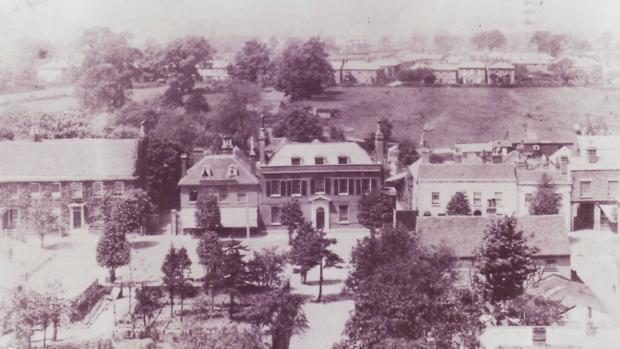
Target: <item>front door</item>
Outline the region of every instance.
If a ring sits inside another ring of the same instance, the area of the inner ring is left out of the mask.
[[[82,227],[82,207],[72,207],[73,229],[81,229]]]
[[[325,212],[323,208],[322,207],[318,207],[316,211],[316,228],[319,229],[324,229],[325,227]]]

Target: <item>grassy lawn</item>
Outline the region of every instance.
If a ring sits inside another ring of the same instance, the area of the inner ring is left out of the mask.
[[[620,89],[574,87],[538,88],[465,88],[449,87],[433,88],[403,87],[399,88],[381,87],[332,88],[323,95],[314,98],[308,103],[319,108],[332,108],[341,111],[333,122],[343,127],[349,135],[364,136],[374,130],[376,119],[385,116],[394,122],[394,137],[410,137],[417,140],[424,124],[436,129],[426,137],[431,147],[451,146],[456,142],[472,142],[487,141],[492,138],[501,139],[509,132],[509,139],[517,141],[522,139],[529,133],[541,139],[554,140],[571,140],[572,125],[579,121],[603,119],[611,130],[620,131]]]

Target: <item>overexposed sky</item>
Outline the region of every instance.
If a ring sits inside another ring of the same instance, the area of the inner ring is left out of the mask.
[[[349,38],[354,37],[366,37],[372,41],[384,35],[407,36],[416,31],[434,32],[441,29],[462,34],[469,34],[479,29],[498,29],[508,31],[530,31],[523,25],[525,2],[530,2],[539,28],[568,33],[611,31],[620,38],[620,0],[355,0],[93,0],[0,0],[0,43],[26,37],[52,41],[76,39],[84,29],[94,25],[106,25],[117,31],[127,31],[133,33],[139,42],[152,38],[164,41],[184,34],[257,36],[267,38],[273,34],[280,36],[303,36],[318,35]]]

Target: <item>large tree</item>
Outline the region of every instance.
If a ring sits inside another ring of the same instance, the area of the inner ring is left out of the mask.
[[[478,50],[489,49],[496,49],[505,46],[507,42],[506,38],[500,30],[494,29],[494,30],[478,32],[471,38],[471,42]]]
[[[289,245],[292,244],[292,234],[300,225],[304,223],[304,219],[303,214],[300,208],[299,203],[295,198],[291,198],[288,202],[283,205],[281,212],[281,221],[283,225],[287,226],[288,236]]]
[[[364,194],[359,198],[357,218],[360,223],[371,231],[371,235],[374,235],[377,229],[393,224],[393,218],[395,206],[395,199],[378,189],[374,189],[369,193]]]
[[[299,266],[304,273],[317,266],[319,267],[319,293],[317,298],[317,302],[322,300],[323,270],[327,268],[338,267],[343,261],[336,253],[330,250],[330,246],[336,244],[336,239],[326,237],[327,234],[324,231],[315,229],[309,222],[303,224],[297,229],[290,254],[292,262]]]
[[[191,266],[191,261],[188,256],[185,248],[181,248],[178,252],[173,246],[171,246],[165,258],[161,268],[163,275],[163,283],[168,292],[170,301],[170,316],[173,317],[174,296],[177,294],[182,295],[184,288],[187,288],[188,284],[186,276],[187,271]],[[181,305],[181,320],[183,310]]]
[[[470,215],[471,211],[470,204],[466,193],[462,192],[456,192],[448,203],[447,208],[447,215]]]
[[[276,88],[283,92],[293,100],[299,100],[308,98],[315,94],[321,93],[327,85],[332,84],[334,80],[331,66],[327,60],[328,55],[325,50],[325,44],[318,38],[312,38],[303,43],[291,41],[283,51],[281,57],[278,58],[276,66]]]
[[[444,54],[450,53],[453,49],[454,50],[461,40],[459,36],[452,34],[444,32],[440,32],[435,35],[433,39],[435,48],[441,53]]]
[[[156,63],[157,69],[166,77],[168,84],[168,88],[164,94],[164,103],[172,107],[176,107],[183,106],[187,112],[205,112],[209,110],[208,104],[204,95],[204,90],[196,87],[196,84],[203,80],[198,70],[199,65],[209,66],[214,50],[205,38],[196,36],[187,36],[175,40],[169,43],[158,56]]]
[[[301,104],[291,104],[281,109],[277,117],[277,122],[273,131],[274,136],[279,137],[286,137],[291,140],[297,142],[309,142],[315,139],[323,140],[323,131],[320,125],[319,117],[311,113],[308,106]]]
[[[214,232],[207,231],[203,233],[197,246],[196,252],[199,258],[199,263],[205,268],[205,275],[203,278],[203,286],[209,293],[211,300],[211,313],[213,314],[214,310],[215,294],[215,288],[220,286],[222,275],[222,266],[224,255],[223,246]]]
[[[259,327],[265,327],[272,338],[271,349],[288,349],[292,335],[301,333],[308,328],[308,323],[302,307],[305,302],[305,298],[301,295],[292,293],[289,284],[287,283],[282,287],[256,296],[253,303],[243,315],[244,318]]]
[[[412,164],[419,159],[419,155],[416,148],[416,144],[411,138],[407,138],[398,143],[398,160],[400,165],[406,167]]]
[[[234,81],[229,86],[224,96],[214,111],[214,117],[215,130],[220,134],[228,136],[232,138],[234,145],[245,151],[249,151],[249,141],[250,137],[254,136],[259,127],[259,116],[255,107],[261,98],[261,92],[259,87],[255,84],[244,81]]]
[[[270,51],[267,45],[257,40],[253,39],[245,42],[245,43],[241,50],[236,54],[234,64],[228,67],[229,74],[234,78],[247,81],[254,83],[261,83],[268,79],[270,72],[271,74],[272,66],[270,60]]]
[[[531,214],[536,215],[553,215],[559,213],[561,202],[561,196],[557,191],[557,185],[554,184],[551,177],[545,173],[542,176],[529,208]]]
[[[217,233],[221,225],[221,216],[217,197],[213,195],[209,195],[203,192],[201,192],[198,196],[196,204],[196,213],[195,211],[196,226],[201,229],[203,233],[209,231],[213,231]]]
[[[415,236],[405,230],[389,228],[383,230],[378,238],[367,237],[359,241],[352,254],[352,270],[347,283],[353,292],[355,308],[346,324],[347,348],[384,348],[383,341],[390,338],[428,345],[432,336],[438,348],[477,348],[477,335],[481,327],[479,320],[481,307],[476,297],[470,291],[457,289],[454,285],[457,277],[456,268],[456,258],[446,249],[430,249],[420,246]]]
[[[141,51],[129,45],[129,35],[124,33],[115,33],[106,27],[94,27],[83,33],[82,42],[85,48],[85,56],[82,63],[81,74],[76,90],[77,97],[83,107],[90,110],[103,110],[108,111],[122,107],[128,101],[133,78],[139,75],[137,63],[141,56]]]
[[[123,234],[127,234],[137,232],[142,232],[146,220],[146,216],[150,211],[150,200],[147,193],[143,190],[139,189],[133,189],[128,192],[127,196],[116,200],[111,210],[111,214],[115,221],[117,229],[119,229]]]
[[[280,285],[282,281],[281,274],[283,273],[287,258],[285,253],[279,253],[276,246],[269,248],[265,248],[260,251],[253,251],[253,257],[248,264],[249,278],[253,283],[262,288],[271,289]]]
[[[530,43],[534,44],[537,48],[539,52],[547,53],[552,56],[556,57],[565,49],[568,42],[568,37],[565,35],[557,34],[553,34],[548,31],[537,31],[532,34],[530,39]]]
[[[513,217],[504,217],[493,222],[485,229],[483,241],[476,255],[476,263],[480,276],[479,285],[485,298],[492,302],[496,302],[508,300],[523,294],[525,281],[537,270],[532,258],[538,250],[528,246],[522,231],[517,230],[517,219]]]
[[[227,242],[224,248],[224,254],[221,265],[221,269],[222,281],[221,285],[225,291],[229,296],[229,317],[232,319],[234,312],[234,302],[235,298],[240,292],[241,287],[245,285],[249,277],[247,270],[247,264],[243,256],[248,249],[235,239]]]
[[[29,211],[29,219],[34,232],[39,236],[41,249],[44,247],[44,238],[47,234],[55,232],[60,232],[61,228],[60,225],[61,225],[59,217],[53,211],[54,206],[51,192],[44,190],[39,197],[34,200],[33,201]]]

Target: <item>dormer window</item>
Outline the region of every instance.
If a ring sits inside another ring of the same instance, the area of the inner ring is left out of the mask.
[[[349,162],[349,160],[347,156],[338,156],[338,164],[348,164]]]
[[[533,145],[533,149],[534,151],[538,151],[540,150],[540,146],[538,144],[534,144],[536,145]]]
[[[317,165],[321,165],[325,164],[325,158],[323,157],[315,157],[315,164]]]
[[[294,166],[300,166],[302,162],[301,157],[292,157],[291,160],[291,165]]]
[[[227,172],[227,176],[230,177],[235,177],[239,175],[239,173],[238,168],[234,165],[230,165],[228,168]]]
[[[206,166],[207,167],[203,167],[202,172],[202,177],[211,177],[213,176],[213,172],[211,168]]]

